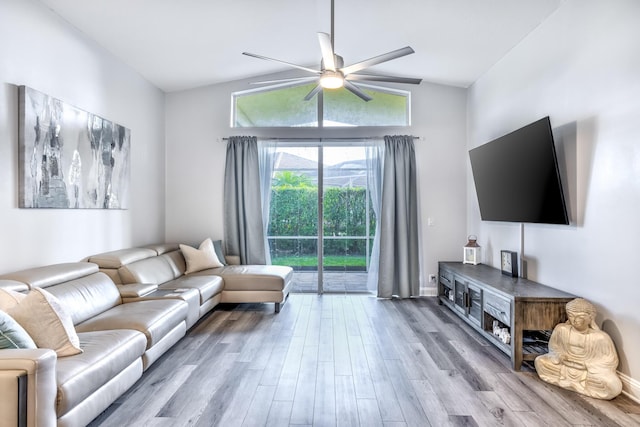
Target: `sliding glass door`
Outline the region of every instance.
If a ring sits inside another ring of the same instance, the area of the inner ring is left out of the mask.
[[[366,292],[367,276],[372,233],[375,229],[374,218],[370,209],[365,150],[365,146],[329,146],[323,148],[323,222],[322,237],[324,290],[328,292]]]
[[[294,268],[294,292],[367,292],[367,272],[369,268],[371,248],[375,229],[375,218],[370,203],[367,175],[366,150],[363,145],[346,142],[323,143],[299,144],[294,143],[278,144],[276,151],[271,191],[270,218],[268,232],[271,259],[273,264],[288,265]]]
[[[319,209],[318,194],[318,170],[320,150],[318,146],[279,145],[276,150],[272,178],[269,224],[267,233],[272,264],[290,266],[294,268],[294,292],[318,292],[318,273],[321,260],[318,242]]]

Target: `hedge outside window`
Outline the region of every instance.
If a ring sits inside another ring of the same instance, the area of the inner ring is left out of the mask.
[[[299,186],[297,187],[273,187],[271,195],[271,208],[268,235],[282,237],[291,236],[291,239],[281,239],[271,241],[272,258],[273,264],[283,264],[285,260],[278,260],[286,254],[297,254],[301,256],[315,256],[317,252],[316,241],[297,238],[301,236],[316,236],[318,219],[317,200],[317,186]],[[325,188],[324,199],[324,236],[366,236],[367,226],[366,189],[362,187],[348,188]],[[366,241],[359,239],[350,239],[346,240],[325,240],[324,256],[342,257],[347,254],[361,257],[363,262],[366,255]],[[375,229],[375,216],[369,211],[369,239],[372,239]],[[287,257],[286,262],[293,262]]]

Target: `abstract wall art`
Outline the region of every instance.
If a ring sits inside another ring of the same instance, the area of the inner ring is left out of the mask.
[[[19,208],[127,209],[130,153],[130,130],[110,121],[77,108],[26,86],[19,86]]]

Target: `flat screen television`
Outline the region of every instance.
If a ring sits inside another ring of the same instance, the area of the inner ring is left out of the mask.
[[[549,116],[539,120],[469,151],[471,166],[482,220],[527,223],[570,224],[566,207]]]

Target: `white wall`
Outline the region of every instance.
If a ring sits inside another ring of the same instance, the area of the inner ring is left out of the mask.
[[[571,226],[524,225],[524,255],[529,261],[529,278],[589,299],[597,305],[599,311],[598,322],[613,338],[620,355],[619,371],[636,379],[640,379],[640,341],[636,338],[640,325],[640,285],[636,271],[640,224],[640,27],[640,2],[633,0],[600,1],[596,0],[566,0],[555,13],[470,88],[468,103],[469,149],[477,146],[546,115],[550,116],[566,185],[572,222]],[[467,162],[468,214],[468,232],[479,235],[479,243],[487,249],[486,262],[498,267],[500,249],[519,250],[519,225],[481,222],[470,170]]]
[[[161,241],[164,237],[164,94],[40,4],[31,0],[2,0],[0,4],[0,267],[0,274],[34,266],[79,260],[88,255],[102,251]],[[26,85],[125,126],[131,129],[131,145],[130,210],[80,210],[18,209],[18,85]]]
[[[412,87],[413,126],[409,128],[354,128],[325,130],[309,129],[230,129],[231,96],[232,92],[251,88],[246,80],[168,94],[166,98],[167,184],[167,240],[183,242],[198,242],[208,236],[223,238],[223,183],[226,146],[220,139],[231,135],[246,135],[292,137],[350,137],[392,134],[410,134],[422,137],[416,144],[418,186],[422,223],[422,241],[423,279],[430,273],[437,273],[437,260],[461,259],[462,247],[466,241],[465,227],[466,209],[466,181],[464,157],[466,152],[466,89],[424,83],[418,87]],[[434,225],[429,228],[426,224],[426,217],[432,217]],[[283,74],[264,78],[281,77]]]

